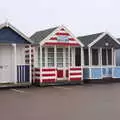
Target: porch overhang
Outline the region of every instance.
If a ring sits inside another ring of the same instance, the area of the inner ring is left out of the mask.
[[[53,45],[60,46],[80,46],[80,44],[78,43],[71,43],[67,42],[69,43],[61,42],[57,43],[59,42],[45,42],[45,44],[43,46],[49,45],[52,46],[50,45],[55,46]]]

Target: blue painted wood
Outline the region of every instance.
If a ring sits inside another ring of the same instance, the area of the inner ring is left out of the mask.
[[[10,43],[23,44],[28,44],[31,42],[29,42],[21,36],[16,32],[10,28],[9,27],[5,27],[1,29],[0,30],[0,43]]]
[[[25,65],[25,81],[28,82],[29,82],[29,75],[30,77],[29,72],[30,66],[29,65]]]
[[[102,75],[101,68],[91,68],[91,79],[101,79]]]
[[[20,65],[18,66],[17,67],[17,81],[18,83],[25,82],[29,82],[29,67],[30,69],[29,65]]]
[[[112,68],[104,67],[106,68],[102,68],[103,76],[104,77],[112,77]]]
[[[83,79],[89,79],[89,68],[84,68],[83,71]]]
[[[115,67],[113,71],[113,78],[120,78],[120,67]]]

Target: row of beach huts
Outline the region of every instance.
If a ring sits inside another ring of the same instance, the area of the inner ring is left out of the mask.
[[[46,84],[69,83],[83,83],[90,80],[95,81],[100,81],[104,79],[110,79],[113,81],[117,79],[119,82],[120,78],[120,40],[111,35],[111,33],[105,32],[98,33],[84,36],[76,37],[64,26],[60,26],[36,32],[29,38],[26,36],[15,27],[10,24],[11,23],[6,22],[6,23],[0,25],[0,84],[6,83],[19,84],[35,84],[42,85]]]

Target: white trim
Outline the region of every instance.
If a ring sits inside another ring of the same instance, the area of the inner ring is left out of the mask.
[[[89,73],[90,71],[89,77],[91,80],[91,51],[90,47],[88,47],[88,51],[89,59]]]
[[[45,66],[47,69],[48,65],[48,47],[44,47],[45,57],[44,55],[45,59]]]
[[[12,45],[14,49],[14,83],[17,83],[17,64],[16,57],[17,55],[16,44],[12,44]]]
[[[81,43],[79,39],[76,39],[78,38],[74,36],[75,35],[70,32],[72,31],[69,31],[66,27],[62,25],[61,27],[60,25],[60,28],[64,28],[72,37],[73,35],[73,39],[74,37],[75,39],[81,46],[82,47],[84,47],[84,44],[82,42]]]
[[[70,46],[68,46],[68,80],[70,80],[70,66],[71,68],[70,63]]]
[[[72,67],[75,67],[74,54],[75,52],[73,47],[71,47],[71,58],[72,56],[71,60],[73,61],[71,61]]]
[[[42,46],[40,44],[40,81],[42,84]]]
[[[30,40],[32,39],[30,39],[25,35],[21,32],[8,22],[6,22],[0,25],[0,29],[4,28],[5,27],[10,27],[13,31],[17,32],[20,36],[27,40],[29,43],[33,43],[34,42]]]
[[[102,39],[103,37],[107,35],[111,37],[116,43],[120,45],[120,42],[108,32],[103,32],[101,35],[96,38],[93,42],[88,45],[88,47],[92,47],[95,43]]]
[[[103,33],[99,36],[92,42],[87,46],[90,47],[92,46],[97,42],[104,37],[107,33],[103,32],[105,33]]]
[[[83,68],[84,64],[84,56],[83,47],[81,47],[81,57],[80,55],[81,59],[81,65]]]
[[[116,50],[114,48],[114,66],[116,67],[117,66],[116,63]]]
[[[105,33],[110,36],[116,43],[120,45],[120,43],[111,33],[107,32]]]
[[[63,78],[66,79],[66,48],[64,46],[63,51]]]
[[[99,61],[100,65],[99,63],[101,70],[101,74],[102,78],[103,76],[102,64],[102,48],[100,48],[100,57],[99,59],[100,63]]]

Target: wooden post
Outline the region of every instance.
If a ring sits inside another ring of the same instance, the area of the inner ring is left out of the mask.
[[[40,83],[42,83],[42,46],[40,44]]]
[[[66,54],[65,48],[64,46],[63,51],[63,74],[65,80],[66,78],[66,74],[65,76],[66,72],[66,56],[65,52]]]
[[[68,75],[69,77],[68,77],[70,81],[70,47],[69,45],[68,48]]]
[[[17,67],[16,54],[17,56],[16,44],[12,44],[14,51],[14,83],[17,84]]]
[[[57,79],[57,48],[55,44],[54,49],[54,66],[56,70],[55,71],[55,79]]]
[[[102,48],[100,48],[99,51],[99,65],[102,66]]]
[[[72,54],[71,58],[72,56],[72,62],[71,60],[72,67],[75,67],[75,47],[71,49],[71,56]]]
[[[84,56],[83,47],[81,47],[81,57],[80,55],[81,59],[81,63],[82,73],[82,80],[81,84],[83,84],[83,73],[84,75],[83,71],[84,67],[83,69],[84,65]]]
[[[81,65],[83,68],[84,64],[84,56],[83,47],[81,47],[81,57],[80,55],[81,59]]]
[[[44,50],[45,53],[45,57],[44,55],[45,59],[45,67],[48,67],[48,49],[49,48],[45,47],[45,52]]]
[[[92,58],[91,54],[91,50],[89,46],[88,50],[89,58],[89,72],[90,72],[89,77],[91,80],[91,56]]]

